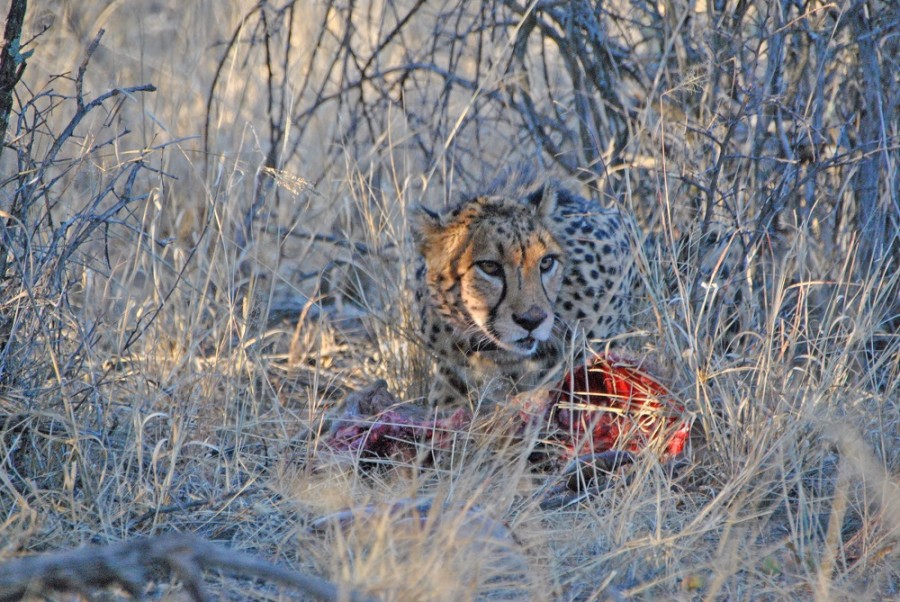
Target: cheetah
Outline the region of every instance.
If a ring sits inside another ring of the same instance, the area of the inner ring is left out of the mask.
[[[415,296],[421,312],[421,334],[436,366],[428,397],[429,405],[444,406],[468,399],[494,402],[553,383],[576,350],[599,349],[630,329],[632,291],[636,273],[630,230],[623,214],[613,209],[605,209],[561,187],[555,180],[527,187],[507,186],[469,197],[439,213],[420,207],[414,216],[413,231],[420,257],[416,275]]]

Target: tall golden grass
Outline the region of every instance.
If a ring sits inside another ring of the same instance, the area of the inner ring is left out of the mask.
[[[22,37],[31,51],[5,136],[0,185],[0,559],[171,531],[189,531],[381,598],[397,600],[536,599],[884,599],[898,596],[900,429],[900,8],[877,0],[726,2],[420,2],[409,0],[244,2],[240,0],[47,2],[30,6]],[[586,195],[629,211],[649,238],[638,253],[647,292],[629,348],[652,359],[697,420],[689,467],[675,478],[652,457],[640,457],[633,474],[579,505],[546,510],[535,497],[548,476],[532,470],[524,446],[480,433],[460,433],[460,448],[436,467],[387,461],[375,470],[320,459],[329,413],[347,392],[382,377],[403,401],[419,400],[427,385],[427,359],[417,344],[408,282],[415,264],[405,217],[415,202],[437,207],[489,181],[504,167],[523,164],[568,181]],[[266,584],[210,575],[207,586],[220,599],[289,599],[290,593]],[[410,498],[432,500],[423,521],[392,515],[391,505]],[[312,528],[318,519],[346,508],[357,509],[348,527]],[[148,598],[182,599],[177,582],[148,586]],[[105,29],[88,62],[88,46]]]

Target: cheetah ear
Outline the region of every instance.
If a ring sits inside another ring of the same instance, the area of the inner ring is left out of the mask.
[[[420,204],[414,207],[410,216],[411,220],[413,236],[416,243],[420,247],[425,246],[433,239],[441,233],[445,228],[441,214],[431,210]]]
[[[558,186],[557,182],[550,180],[544,184],[541,189],[532,194],[530,199],[534,207],[535,212],[539,217],[544,218],[551,216],[556,210],[558,199]]]

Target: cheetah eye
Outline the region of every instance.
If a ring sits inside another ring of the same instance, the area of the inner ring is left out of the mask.
[[[551,271],[558,263],[558,258],[554,255],[547,255],[541,259],[540,265],[540,269],[542,273],[546,273]]]
[[[484,274],[490,277],[499,277],[503,275],[503,266],[498,262],[490,260],[484,260],[480,261],[475,261],[474,266]]]

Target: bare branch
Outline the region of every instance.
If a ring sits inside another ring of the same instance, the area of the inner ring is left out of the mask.
[[[21,31],[25,16],[27,4],[27,0],[13,0],[10,4],[10,9],[7,16],[2,53],[0,57],[0,155],[5,143],[5,136],[9,121],[9,114],[12,109],[13,97],[13,90],[18,83],[24,71],[29,53],[21,53]],[[0,268],[2,268],[3,260],[0,260]],[[0,269],[0,275],[4,271]]]
[[[237,575],[274,581],[301,591],[318,600],[373,600],[359,592],[342,588],[328,581],[275,565],[248,554],[231,550],[192,534],[169,534],[96,547],[88,547],[14,560],[0,566],[0,602],[18,600],[30,592],[51,589],[83,593],[117,584],[135,598],[142,595],[144,585],[160,571],[177,574],[193,600],[204,601],[208,599],[203,586],[203,570],[218,569]]]

